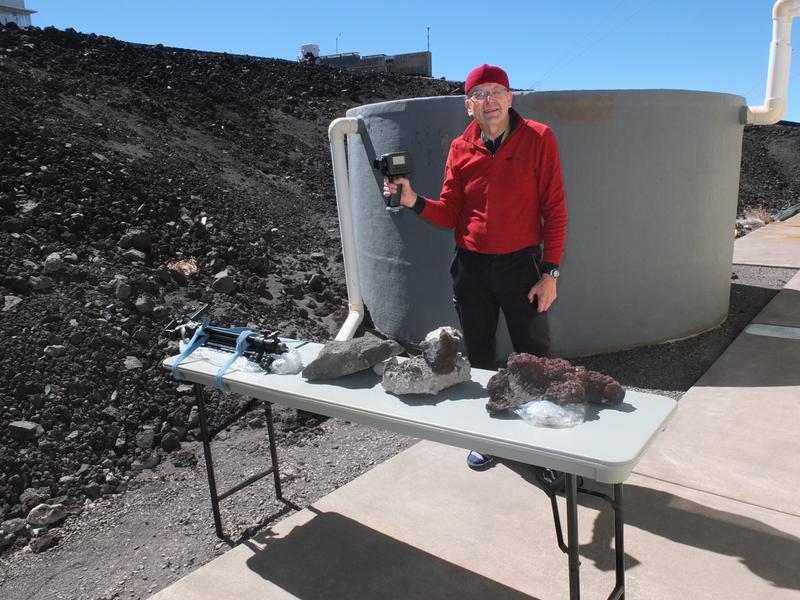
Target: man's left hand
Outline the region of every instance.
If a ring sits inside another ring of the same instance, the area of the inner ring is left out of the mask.
[[[544,274],[534,286],[530,290],[528,294],[528,300],[532,303],[534,298],[538,298],[538,312],[543,312],[548,310],[557,297],[557,290],[556,279],[552,276],[548,274]]]

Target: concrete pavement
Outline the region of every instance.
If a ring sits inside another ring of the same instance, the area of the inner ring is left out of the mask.
[[[512,463],[500,463],[480,474],[465,468],[465,451],[422,441],[397,456],[156,594],[152,600],[269,599],[335,600],[398,599],[556,599],[568,597],[567,559],[557,548],[548,498],[530,482],[530,471]],[[625,485],[627,576],[626,597],[640,599],[800,599],[800,437],[796,432],[800,419],[800,272],[782,289],[689,392],[682,397],[677,415],[639,464]],[[579,514],[583,598],[606,598],[614,584],[613,526],[610,509],[594,497],[580,497]],[[761,264],[793,265],[768,251],[793,238],[778,238],[760,248]],[[759,261],[753,242],[738,255]],[[739,246],[758,231],[735,242]]]

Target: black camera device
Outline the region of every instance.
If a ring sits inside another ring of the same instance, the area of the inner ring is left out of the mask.
[[[374,168],[379,171],[391,181],[396,177],[409,175],[412,171],[413,166],[411,154],[407,151],[386,153],[374,159]],[[402,191],[402,185],[398,185],[396,193],[385,199],[387,210],[398,210],[400,206],[400,199]]]

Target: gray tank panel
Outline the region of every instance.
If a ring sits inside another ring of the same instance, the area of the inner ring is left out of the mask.
[[[559,297],[550,313],[554,355],[578,356],[651,344],[693,335],[718,325],[727,314],[743,128],[740,117],[745,98],[725,94],[668,90],[527,92],[514,94],[513,106],[525,117],[549,124],[559,141],[569,213],[567,242],[558,289]],[[413,154],[415,170],[410,177],[417,193],[438,198],[449,144],[469,124],[462,97],[438,97],[395,101],[354,108],[346,114],[362,118],[361,135],[348,136],[348,157],[362,294],[376,327],[387,334],[415,343],[438,325],[458,325],[448,272],[454,249],[453,233],[430,225],[409,210],[386,212],[381,194],[381,178],[371,165],[375,155],[405,149]],[[501,356],[511,350],[504,324],[500,322],[497,351]]]

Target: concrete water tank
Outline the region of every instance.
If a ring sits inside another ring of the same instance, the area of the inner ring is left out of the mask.
[[[569,212],[567,243],[559,283],[559,296],[550,314],[553,353],[560,356],[579,356],[652,344],[700,333],[721,323],[727,315],[742,141],[744,98],[726,94],[669,90],[516,92],[512,104],[523,116],[551,125],[559,141]],[[438,198],[449,144],[468,124],[463,97],[436,97],[387,102],[352,108],[346,115],[359,118],[361,135],[348,135],[348,162],[358,263],[363,299],[379,331],[415,343],[431,330],[446,323],[457,326],[448,271],[454,248],[453,233],[427,224],[410,210],[386,212],[381,194],[381,178],[371,165],[375,155],[405,149],[413,154],[415,169],[410,178],[418,194]],[[502,355],[511,350],[504,323],[500,322],[498,352]]]

